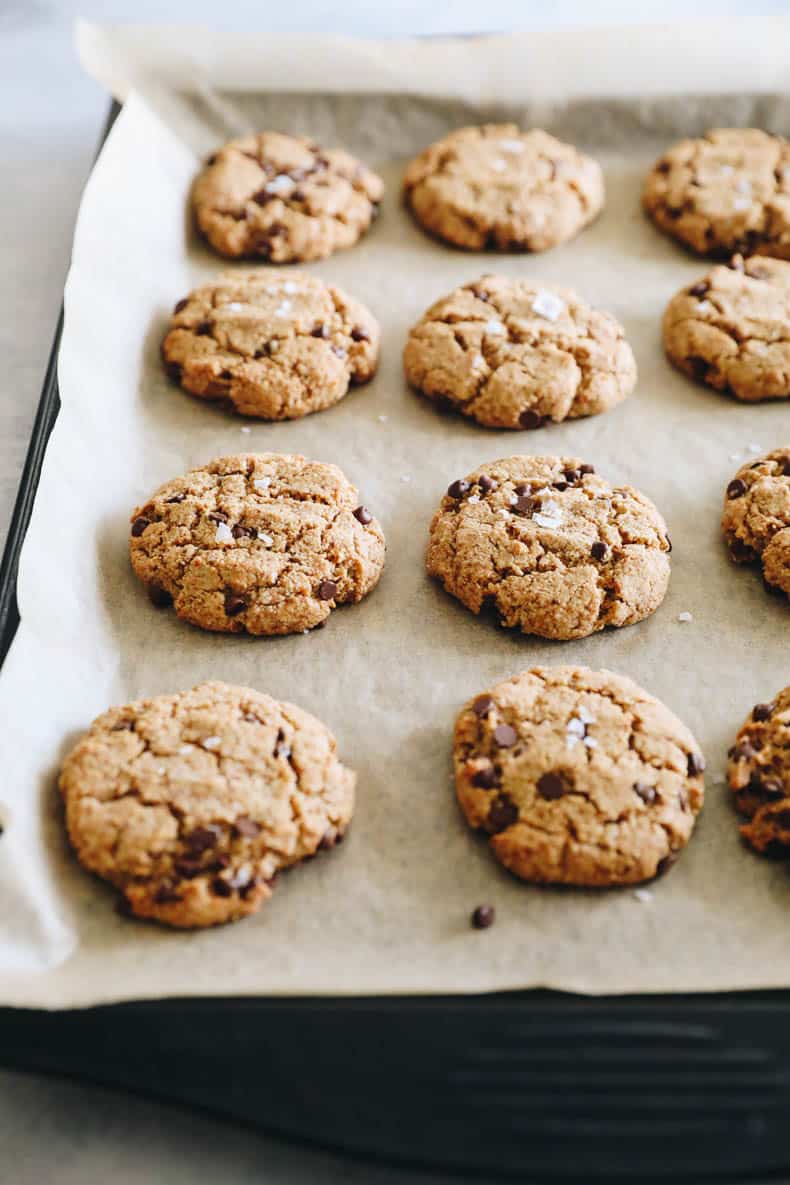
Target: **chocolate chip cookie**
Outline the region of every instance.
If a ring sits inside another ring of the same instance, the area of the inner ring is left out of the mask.
[[[741,827],[741,833],[750,845],[764,855],[790,856],[790,686],[783,689],[770,701],[757,704],[738,733],[734,744],[728,754],[727,776],[729,785],[735,796],[736,808],[750,821]]]
[[[378,582],[384,562],[385,546],[381,528],[341,471],[333,465],[310,461],[299,455],[268,453],[223,457],[163,484],[131,517],[130,552],[132,565],[156,606],[172,605],[179,617],[206,630],[267,635],[303,632],[322,624],[336,606],[360,601]]]
[[[412,329],[403,355],[407,380],[427,397],[491,427],[531,429],[562,420],[601,413],[618,404],[632,392],[636,382],[636,362],[619,323],[609,314],[592,309],[569,290],[541,287],[528,281],[487,274],[435,303]]]
[[[529,670],[497,685],[466,703],[456,720],[453,752],[457,798],[470,826],[488,833],[493,854],[512,872],[527,881],[601,887],[640,883],[668,870],[688,841],[704,799],[704,760],[692,732],[659,701],[628,679],[605,670],[561,666]]]
[[[723,259],[736,252],[790,258],[790,143],[783,138],[752,128],[713,129],[700,139],[686,139],[671,147],[654,165],[644,181],[643,206],[658,228],[698,253]]]
[[[228,142],[211,157],[193,187],[192,201],[197,226],[213,248],[225,257],[262,257],[278,263],[320,259],[356,243],[373,222],[384,191],[381,179],[343,149],[325,150],[308,138],[264,132]]]
[[[471,250],[544,251],[572,238],[598,215],[604,204],[603,174],[598,162],[537,128],[526,132],[511,123],[458,129],[427,148],[408,165],[403,184],[404,200],[422,228],[454,245]]]
[[[743,465],[728,484],[725,493],[722,528],[733,562],[740,564],[760,564],[767,588],[790,595],[790,445],[775,450],[752,462]]]
[[[69,838],[82,865],[119,889],[131,913],[178,927],[202,927],[235,920],[255,912],[269,896],[277,873],[336,844],[343,836],[353,812],[356,775],[337,759],[335,738],[321,722],[303,710],[251,689],[210,681],[187,691],[113,707],[97,718],[66,759],[60,777]]]
[[[175,306],[169,331],[162,344],[162,356],[167,373],[186,390],[204,400],[219,402],[242,414],[270,420],[293,419],[332,406],[346,394],[351,384],[362,384],[373,377],[379,361],[380,326],[366,308],[335,287],[299,272],[288,278],[271,268],[250,274],[225,276],[192,292]]]
[[[427,561],[428,572],[475,614],[490,610],[505,627],[553,639],[581,638],[609,626],[626,626],[649,616],[662,603],[668,584],[670,542],[663,519],[651,501],[631,486],[613,487],[578,458],[517,456],[484,465],[451,483],[431,524]]]
[[[694,379],[748,402],[790,397],[790,262],[755,255],[746,260],[737,254],[728,266],[717,265],[698,281],[677,293],[669,303],[663,318],[663,339],[667,355],[676,366]]]

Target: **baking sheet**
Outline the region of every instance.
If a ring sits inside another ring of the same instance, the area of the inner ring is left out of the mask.
[[[589,84],[575,50],[579,34],[551,36],[577,66],[564,98],[554,87],[539,104],[521,83],[504,95],[497,61],[513,61],[514,42],[489,39],[423,46],[417,60],[402,47],[351,45],[360,62],[408,61],[401,95],[369,93],[347,94],[349,43],[324,42],[319,73],[315,53],[290,54],[287,76],[276,39],[214,37],[212,55],[201,32],[137,33],[81,30],[83,59],[127,101],[85,191],[76,232],[59,372],[63,408],[52,437],[19,572],[21,626],[0,679],[0,711],[6,730],[0,800],[0,1003],[56,1007],[169,995],[468,992],[542,985],[596,994],[790,986],[787,867],[756,859],[741,847],[723,776],[726,748],[749,708],[788,681],[788,604],[765,594],[757,574],[730,566],[718,532],[722,489],[742,459],[788,441],[787,406],[741,406],[676,374],[661,354],[660,315],[668,298],[705,268],[651,228],[638,208],[641,173],[668,141],[714,123],[751,122],[787,131],[790,103],[764,91],[760,62],[739,59],[745,32],[735,25],[721,53],[739,58],[721,96],[704,68],[698,81],[680,51],[670,97],[653,84],[659,67],[645,68],[645,98],[629,99],[632,51],[621,33],[600,38]],[[65,844],[55,782],[58,764],[79,733],[107,704],[186,687],[209,677],[247,684],[302,704],[333,727],[344,759],[359,772],[358,810],[348,841],[339,851],[289,874],[257,917],[224,929],[184,935],[115,916],[112,891],[78,869]],[[192,237],[185,201],[200,156],[232,132],[259,125],[304,132],[360,153],[384,175],[388,188],[380,220],[359,246],[306,269],[341,285],[372,307],[385,331],[378,377],[328,412],[288,424],[245,423],[179,393],[162,375],[157,350],[174,301],[227,266]],[[708,800],[691,845],[672,873],[643,893],[533,889],[508,876],[462,821],[451,790],[450,737],[454,715],[466,697],[529,665],[571,662],[625,672],[667,702],[695,732],[708,759]],[[311,635],[268,640],[204,634],[151,607],[127,564],[128,513],[160,482],[216,455],[269,448],[339,463],[384,525],[389,559],[379,589]],[[425,577],[423,556],[430,517],[447,483],[482,462],[518,452],[579,454],[615,482],[634,482],[658,503],[673,535],[673,574],[666,602],[652,618],[633,627],[566,644],[512,636],[476,619]],[[407,330],[429,303],[458,284],[491,270],[572,286],[623,321],[641,371],[636,394],[611,413],[530,433],[493,432],[437,413],[405,387],[399,358]],[[463,254],[426,238],[400,207],[398,187],[405,159],[438,135],[483,115],[541,122],[600,156],[609,195],[604,215],[575,241],[538,257]],[[241,64],[255,51],[258,73],[221,92],[235,50]],[[497,924],[484,934],[470,930],[469,913],[481,901],[497,905]],[[177,43],[181,73],[156,75],[156,63]],[[291,85],[288,96],[260,93],[269,73]],[[767,53],[775,60],[779,34],[772,21]],[[479,103],[467,92],[469,74],[477,79]],[[790,65],[790,40],[783,36],[782,65]],[[318,76],[326,94],[304,93]]]

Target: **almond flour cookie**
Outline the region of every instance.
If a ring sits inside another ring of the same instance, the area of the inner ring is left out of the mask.
[[[499,684],[465,704],[456,721],[453,752],[457,798],[470,826],[488,832],[495,857],[509,870],[527,881],[604,887],[640,883],[663,873],[673,864],[690,837],[704,798],[704,761],[694,736],[662,703],[623,676],[582,667],[564,666],[532,669]]]
[[[358,492],[335,465],[309,461],[299,455],[266,453],[223,457],[164,484],[131,516],[130,551],[132,566],[157,606],[172,605],[179,617],[206,630],[267,635],[303,632],[322,624],[336,606],[360,601],[378,582],[384,562],[385,544],[379,524],[359,501]]]
[[[722,528],[733,562],[740,564],[760,563],[767,588],[790,595],[790,445],[773,451],[761,458],[742,466],[726,488]]]
[[[256,911],[270,896],[276,873],[339,843],[352,817],[356,775],[337,760],[335,738],[319,720],[297,707],[251,689],[212,682],[172,695],[164,695],[110,709],[98,718],[68,756],[59,775],[69,837],[82,865],[119,888],[131,913],[178,927],[202,927],[235,920]]]
[[[288,279],[273,269],[264,269],[252,274],[227,276],[197,289],[176,304],[169,331],[162,344],[162,357],[168,374],[188,392],[208,401],[219,401],[240,413],[269,420],[293,419],[334,405],[347,393],[350,385],[364,383],[374,376],[378,363],[380,332],[377,322],[365,307],[333,286],[299,272]]]
[[[490,248],[500,251],[543,251],[572,238],[598,215],[604,204],[603,176],[598,162],[540,130],[523,131],[513,124],[461,128],[428,147],[408,165],[403,184],[405,202],[424,229],[457,246],[472,250]]]
[[[427,397],[491,427],[538,428],[549,422],[601,413],[616,405],[632,392],[636,381],[636,362],[619,323],[610,315],[590,308],[570,290],[537,287],[534,283],[488,274],[476,282],[465,285],[434,304],[412,329],[403,355],[407,380]]]
[[[762,854],[790,856],[790,685],[769,702],[757,704],[737,735],[735,743],[728,753],[728,783],[735,795],[736,808],[750,821],[741,827],[741,833],[750,845]]]
[[[677,293],[669,303],[663,318],[663,339],[667,355],[676,366],[694,379],[748,402],[790,397],[790,263],[755,255],[745,261],[736,255],[729,266],[716,265],[699,281]]]
[[[646,496],[630,486],[613,487],[578,458],[517,456],[486,464],[450,485],[431,524],[427,561],[428,572],[475,614],[490,609],[504,626],[548,638],[567,639],[584,637],[608,626],[626,626],[647,617],[661,604],[668,586],[670,541],[662,517]]]
[[[262,257],[277,263],[322,259],[340,248],[352,247],[367,230],[376,215],[383,192],[382,179],[342,149],[324,150],[308,138],[265,132],[231,141],[212,156],[193,186],[192,202],[198,228],[217,252],[228,257]]]
[[[698,253],[724,259],[735,252],[790,258],[790,142],[757,129],[713,129],[700,139],[686,139],[673,146],[657,161],[645,179],[642,205],[657,227]]]

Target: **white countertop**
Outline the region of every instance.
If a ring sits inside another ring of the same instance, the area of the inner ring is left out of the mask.
[[[76,14],[101,21],[202,21],[225,28],[261,27],[281,31],[330,31],[369,36],[679,20],[690,10],[685,0],[597,0],[559,0],[553,5],[523,0],[457,0],[451,5],[426,6],[423,0],[373,4],[366,0],[301,0],[301,5],[278,8],[250,0],[233,0],[218,6],[205,0],[4,0],[0,8],[0,68],[4,100],[0,108],[3,165],[0,282],[3,312],[0,334],[5,380],[0,389],[0,536],[4,539],[25,455],[62,294],[77,206],[107,108],[107,96],[80,72],[71,47],[71,22]],[[390,1185],[407,1180],[415,1185],[447,1179],[370,1168],[331,1156],[303,1152],[231,1125],[101,1089],[0,1071],[0,1181],[9,1185],[136,1185],[143,1180],[151,1185],[292,1185],[343,1182]],[[726,16],[777,12],[788,7],[782,0],[699,0],[692,6],[695,19],[723,20]]]

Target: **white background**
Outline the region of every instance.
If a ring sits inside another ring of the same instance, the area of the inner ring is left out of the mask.
[[[76,15],[108,22],[201,21],[224,28],[345,33],[372,36],[491,31],[579,25],[679,21],[692,12],[695,20],[711,19],[711,36],[728,15],[767,14],[788,8],[783,0],[643,0],[560,0],[552,5],[541,0],[458,0],[443,4],[426,4],[424,0],[301,0],[298,5],[267,0],[170,0],[0,0],[0,135],[2,170],[0,189],[0,353],[5,377],[0,389],[0,536],[4,537],[34,415],[67,267],[74,217],[108,102],[104,93],[80,73],[71,45],[71,22]],[[225,1124],[99,1089],[0,1072],[0,1185],[188,1185],[301,1185],[346,1182],[370,1185],[426,1185],[430,1178],[348,1164],[338,1158],[304,1153]]]

